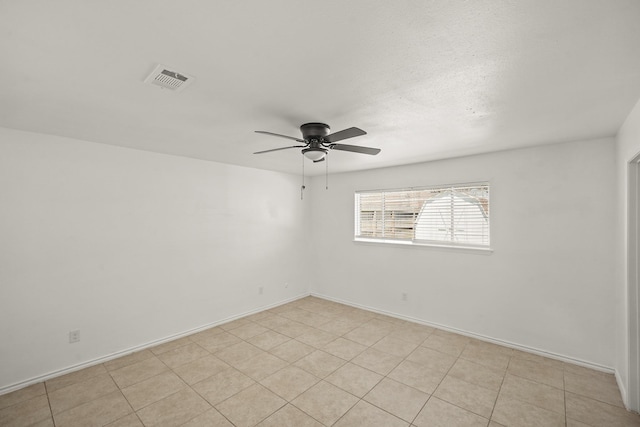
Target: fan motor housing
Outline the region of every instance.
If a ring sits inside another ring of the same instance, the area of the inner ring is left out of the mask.
[[[322,123],[306,123],[302,125],[301,124],[300,129],[304,140],[308,141],[314,139],[320,139],[329,134],[330,130],[329,125]]]

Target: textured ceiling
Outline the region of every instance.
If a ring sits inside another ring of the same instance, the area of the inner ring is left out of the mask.
[[[526,146],[614,135],[640,96],[640,0],[404,1],[319,1],[290,0],[268,1],[125,0],[0,1],[0,126],[265,169],[300,173],[300,153],[295,149],[253,156],[252,152],[290,145],[292,141],[252,133],[263,130],[299,137],[298,125],[311,121],[327,122],[336,131],[356,125],[369,133],[344,143],[382,148],[378,157],[337,151],[330,154],[331,172],[381,167]],[[158,63],[196,77],[194,83],[178,94],[142,82]],[[307,174],[324,174],[324,164],[306,163]]]

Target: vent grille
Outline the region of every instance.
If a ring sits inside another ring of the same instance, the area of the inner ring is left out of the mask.
[[[145,79],[145,83],[146,83],[158,86],[164,89],[175,91],[181,91],[195,79],[193,77],[183,73],[171,70],[167,67],[163,65],[158,65],[154,71]]]

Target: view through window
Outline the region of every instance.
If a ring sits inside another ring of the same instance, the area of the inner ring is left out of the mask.
[[[392,190],[360,191],[355,193],[355,240],[363,240],[405,243],[489,247],[489,183],[477,183],[475,184],[444,186],[435,188],[419,188]]]

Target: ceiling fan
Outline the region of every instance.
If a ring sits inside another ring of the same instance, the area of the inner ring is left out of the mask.
[[[315,163],[324,161],[329,150],[349,151],[352,152],[373,155],[377,154],[382,150],[374,148],[335,143],[338,141],[367,134],[366,132],[356,127],[352,127],[344,130],[329,134],[330,129],[329,125],[322,123],[305,123],[299,127],[302,134],[302,138],[298,138],[265,131],[254,131],[257,133],[265,134],[290,139],[305,145],[297,145],[272,149],[256,152],[253,154],[259,154],[293,148],[302,148],[302,154]]]

